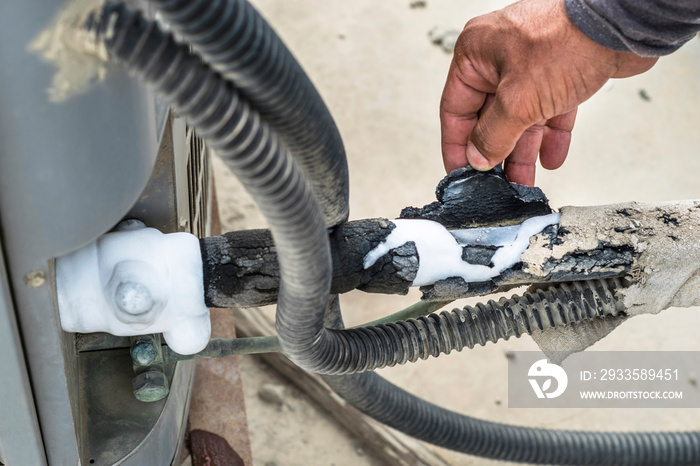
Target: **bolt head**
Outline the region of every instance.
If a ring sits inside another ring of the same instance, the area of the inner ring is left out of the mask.
[[[132,382],[133,393],[138,400],[144,402],[154,402],[165,398],[169,392],[168,380],[163,372],[155,369],[153,369],[141,373],[135,376]]]
[[[138,366],[147,366],[152,364],[156,360],[158,353],[153,341],[151,339],[145,340],[138,340],[132,345],[131,352],[132,359]]]
[[[123,281],[116,287],[114,300],[117,306],[121,311],[131,315],[140,315],[148,312],[152,310],[155,304],[152,295],[147,287],[140,283],[132,281]]]
[[[140,333],[155,322],[167,303],[167,282],[161,275],[160,271],[152,264],[145,261],[130,259],[119,262],[115,265],[110,278],[103,290],[105,298],[109,304],[118,320]]]

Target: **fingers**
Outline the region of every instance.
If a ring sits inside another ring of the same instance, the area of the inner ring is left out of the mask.
[[[534,186],[537,159],[539,154],[540,162],[543,167],[551,170],[559,168],[566,159],[571,139],[571,132],[574,125],[577,109],[541,122],[528,128],[519,139],[510,155],[505,159],[504,170],[508,180],[514,183],[530,186]]]
[[[467,60],[460,69],[453,60],[442,95],[440,110],[441,132],[443,161],[447,172],[468,165],[467,154],[467,146],[470,135],[479,118],[479,111],[484,104],[486,97],[486,92],[490,86],[473,68]]]
[[[530,186],[534,186],[536,166],[536,162],[539,154],[542,143],[545,130],[544,122],[541,122],[525,130],[525,131],[517,142],[511,154],[505,159],[504,165],[504,169],[507,179],[514,183]]]
[[[571,133],[573,129],[577,112],[577,108],[564,114],[551,118],[544,127],[542,142],[540,150],[540,162],[543,168],[551,170],[559,168],[565,161],[570,146],[571,138]]]
[[[504,98],[504,92],[499,89],[491,105],[483,111],[472,132],[467,149],[467,158],[470,165],[479,170],[487,170],[501,162],[512,152],[521,135],[537,121],[529,121],[526,117],[519,115],[522,106],[507,104]]]

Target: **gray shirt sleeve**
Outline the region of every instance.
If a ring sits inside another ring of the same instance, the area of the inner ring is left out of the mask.
[[[599,44],[618,51],[632,52],[641,56],[659,56],[669,54],[675,51],[692,38],[700,29],[700,0],[564,0],[567,13],[571,20],[585,35]]]

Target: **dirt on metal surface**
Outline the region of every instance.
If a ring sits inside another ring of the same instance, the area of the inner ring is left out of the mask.
[[[64,101],[72,96],[86,91],[93,83],[104,79],[107,71],[106,63],[109,57],[103,44],[96,40],[96,35],[88,33],[84,25],[89,15],[96,11],[106,0],[72,0],[61,8],[50,23],[34,39],[27,47],[29,51],[37,54],[45,61],[55,66],[56,70],[51,85],[47,90],[50,100],[57,103]]]

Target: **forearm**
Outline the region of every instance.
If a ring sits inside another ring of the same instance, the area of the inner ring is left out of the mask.
[[[700,29],[700,1],[696,0],[564,0],[568,15],[575,25],[587,36],[599,44],[614,50],[634,53],[640,56],[658,56],[671,54],[692,38]]]

